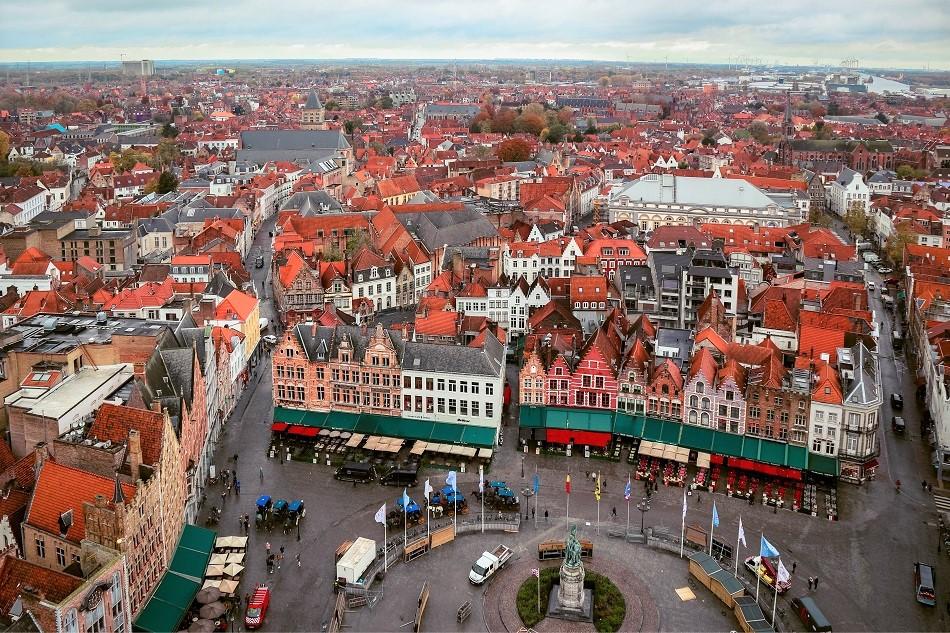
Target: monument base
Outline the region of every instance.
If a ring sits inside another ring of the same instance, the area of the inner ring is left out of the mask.
[[[558,595],[560,583],[556,582],[552,588],[549,596],[546,616],[570,621],[581,622],[593,622],[593,616],[592,612],[593,604],[592,590],[588,588],[583,588],[584,596],[584,600],[579,610],[562,607],[559,602]]]

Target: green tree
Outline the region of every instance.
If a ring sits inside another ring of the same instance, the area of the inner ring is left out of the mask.
[[[375,101],[375,107],[382,109],[390,109],[394,108],[394,103],[391,97],[387,95]]]
[[[344,128],[347,135],[353,135],[355,131],[361,128],[363,124],[363,120],[359,118],[354,119],[349,119],[344,121]]]
[[[864,237],[868,233],[870,226],[869,218],[865,210],[863,202],[855,200],[847,210],[844,219],[845,224],[853,235]]]
[[[155,191],[158,194],[163,194],[178,190],[179,180],[171,173],[164,170],[159,177]]]
[[[927,174],[926,170],[919,169],[907,164],[902,164],[897,167],[896,172],[899,179],[904,180],[917,180],[925,178]]]
[[[175,126],[170,123],[165,123],[162,128],[161,133],[162,138],[175,138],[179,135],[180,131]]]
[[[751,136],[759,143],[763,145],[767,145],[771,143],[771,139],[766,125],[759,121],[754,121],[748,129]]]
[[[595,122],[594,118],[587,118],[587,127],[584,134],[593,135],[598,134],[598,129]]]
[[[347,238],[346,247],[346,254],[352,256],[364,246],[369,244],[369,235],[365,232],[361,231],[352,235]]]
[[[163,170],[176,162],[180,155],[180,151],[175,141],[170,138],[164,138],[159,143],[153,157],[153,163],[159,170]]]
[[[562,142],[564,138],[570,131],[567,127],[560,123],[556,123],[542,130],[541,139],[554,144]]]
[[[324,103],[325,110],[332,111],[340,110],[341,108],[340,104],[334,100],[329,100],[325,105]]]
[[[912,230],[907,222],[898,224],[895,228],[895,233],[891,235],[888,239],[885,250],[885,254],[894,267],[897,268],[903,264],[905,247],[909,244],[917,243],[917,236]]]

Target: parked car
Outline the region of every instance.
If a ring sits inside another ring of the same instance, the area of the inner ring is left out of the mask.
[[[892,393],[890,397],[891,405],[893,409],[903,409],[903,399],[902,394]]]
[[[265,264],[265,260],[263,256],[258,256],[255,261],[255,268],[259,269],[263,268]]]
[[[818,607],[813,598],[805,596],[792,599],[791,606],[808,630],[820,633],[828,633],[832,631],[832,627],[830,623]]]
[[[278,341],[277,337],[274,335],[266,335],[262,339],[267,343],[273,345],[277,343]]]
[[[936,606],[935,579],[935,575],[933,567],[924,563],[916,562],[914,566],[914,581],[917,601],[928,606]]]
[[[894,271],[890,268],[885,266],[881,268],[880,267],[879,272],[880,274],[885,275],[891,274]]]

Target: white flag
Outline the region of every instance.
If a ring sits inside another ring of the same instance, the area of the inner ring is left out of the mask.
[[[484,493],[484,482],[483,465],[479,465],[479,493],[482,494]]]
[[[784,583],[790,581],[790,574],[783,564],[779,558],[779,563],[777,571],[777,577],[778,583]]]
[[[684,488],[683,500],[682,513],[682,518],[684,522],[686,517],[687,511],[687,496],[686,491]]]
[[[379,509],[375,515],[375,521],[382,524],[386,524],[386,504],[384,503]]]
[[[741,516],[740,517],[739,522],[738,535],[738,539],[745,548],[747,545],[743,527],[742,525]]]
[[[424,487],[424,492],[426,499],[429,499],[430,494],[433,492],[433,488],[430,484],[430,482],[428,478],[425,482]]]
[[[456,491],[457,475],[456,471],[449,471],[446,478],[446,485],[451,486],[454,492]]]

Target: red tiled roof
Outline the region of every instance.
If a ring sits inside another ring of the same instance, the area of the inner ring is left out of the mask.
[[[599,275],[593,276],[585,276],[573,275],[570,279],[570,299],[573,304],[579,301],[582,302],[606,302],[607,298],[607,287],[608,283],[604,277]]]
[[[458,317],[458,313],[454,311],[439,311],[433,312],[426,316],[417,316],[415,323],[415,330],[416,334],[442,336],[454,336],[458,333],[456,325]]]
[[[702,374],[707,384],[714,385],[718,367],[716,362],[707,348],[702,347],[693,355],[688,374],[690,381],[699,374]]]
[[[46,601],[55,604],[62,602],[83,584],[83,579],[58,571],[46,568],[22,559],[18,559],[11,555],[0,557],[0,613],[8,614],[25,587],[29,587],[42,592]]]
[[[128,440],[129,431],[133,429],[139,432],[143,463],[147,465],[156,465],[161,457],[162,438],[164,427],[164,418],[162,414],[148,410],[108,403],[102,404],[98,410],[87,436],[101,440],[109,440],[114,443],[125,444]]]
[[[85,536],[85,526],[83,510],[83,502],[93,502],[97,495],[102,495],[111,502],[115,488],[115,481],[87,471],[65,466],[48,459],[42,467],[34,489],[33,496],[27,515],[26,523],[36,528],[55,535],[60,535],[60,517],[65,511],[72,510],[72,525],[65,536],[66,540],[78,544]],[[136,495],[136,487],[122,483],[122,489],[126,500],[130,500]]]
[[[234,315],[243,322],[247,320],[257,305],[258,299],[237,290],[232,290],[218,305],[215,311],[215,318],[218,320],[228,320],[234,318]]]

